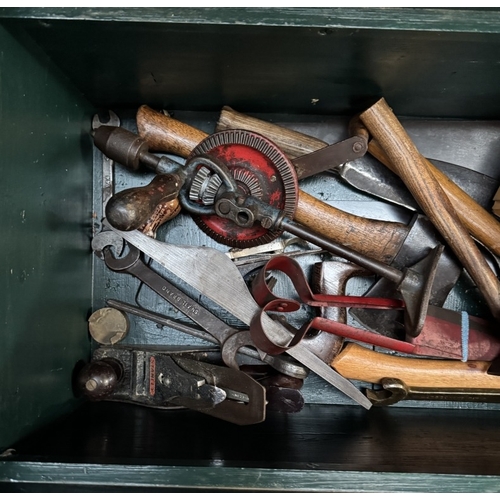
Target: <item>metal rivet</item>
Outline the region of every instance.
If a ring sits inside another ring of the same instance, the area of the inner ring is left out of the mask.
[[[363,144],[360,142],[355,142],[352,147],[353,151],[357,153],[363,150],[364,148]]]

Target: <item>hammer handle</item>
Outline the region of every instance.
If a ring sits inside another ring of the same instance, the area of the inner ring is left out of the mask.
[[[451,360],[439,360],[398,356],[379,352],[371,350],[354,343],[349,343],[344,348],[334,359],[331,366],[344,377],[369,383],[379,384],[383,378],[389,377],[398,379],[405,383],[409,388],[413,387],[433,389],[441,388],[446,389],[464,389],[468,390],[481,389],[495,389],[500,391],[500,377],[486,373],[491,363],[490,361],[470,361],[466,362]]]
[[[454,207],[461,222],[467,228],[471,235],[497,255],[500,256],[500,221],[482,207],[471,197],[451,180],[440,170],[433,165],[431,161],[423,157],[423,160],[436,179]],[[392,171],[396,173],[395,169],[391,162],[377,141],[373,139],[368,142],[368,150],[371,154]]]
[[[388,264],[394,259],[401,247],[408,233],[408,229],[406,225],[394,222],[379,221],[356,216],[337,209],[317,199],[299,189],[298,198],[298,205],[294,216],[294,220],[334,241],[339,242],[367,256]],[[187,157],[191,152],[208,134],[143,105],[138,110],[136,118],[139,135],[148,142],[150,149]]]
[[[397,174],[404,182],[424,212],[436,227],[474,281],[483,295],[494,317],[500,320],[500,284],[490,267],[458,217],[452,204],[408,135],[383,98],[359,115],[372,136],[378,141],[390,160]]]

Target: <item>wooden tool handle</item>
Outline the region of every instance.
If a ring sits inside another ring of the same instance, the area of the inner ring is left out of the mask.
[[[166,152],[186,158],[199,143],[209,135],[202,131],[175,119],[158,112],[143,104],[138,110],[136,116],[137,126],[139,135],[148,143],[151,150]]]
[[[158,230],[162,225],[176,217],[180,213],[181,209],[180,200],[177,198],[173,200],[159,203],[155,208],[153,212],[144,224],[137,229],[148,236],[155,238]]]
[[[221,111],[219,119],[216,126],[216,131],[232,129],[241,129],[251,131],[262,135],[272,141],[291,159],[304,155],[323,148],[328,145],[328,143],[308,135],[267,122],[238,112],[228,106],[224,106]]]
[[[421,359],[399,356],[377,352],[354,343],[348,343],[330,365],[345,378],[378,384],[386,377],[399,379],[409,387],[427,388],[464,389],[495,389],[500,390],[500,376],[488,375],[487,370],[492,362],[484,361],[471,361],[465,362],[450,360]]]
[[[482,207],[471,197],[451,180],[428,160],[423,158],[428,168],[432,173],[453,205],[460,220],[474,238],[475,238],[498,256],[500,256],[500,221]],[[369,152],[392,171],[396,173],[394,168],[378,142],[373,139],[368,144],[368,148]]]
[[[106,206],[106,218],[113,227],[122,231],[129,231],[137,229],[148,222],[159,206],[175,200],[177,198],[181,184],[178,176],[169,174],[157,175],[147,186],[126,189],[112,196]],[[179,213],[177,206],[174,202],[173,206],[169,205],[168,217],[173,218]],[[162,223],[166,222],[166,218],[162,218]],[[162,214],[166,217],[166,213]]]
[[[452,204],[410,138],[383,98],[359,115],[371,134],[380,144],[390,161],[397,174],[404,182],[424,212],[438,230],[477,285],[484,297],[494,317],[500,320],[500,284],[483,256],[458,217]]]
[[[388,264],[394,259],[402,245],[408,233],[407,225],[394,222],[379,221],[356,216],[335,208],[300,190],[298,196],[298,205],[294,218],[298,222],[330,239],[343,244],[354,250],[362,253],[367,256]],[[208,134],[172,118],[166,116],[146,106],[141,106],[137,113],[137,124],[140,136],[144,138],[152,149],[187,157],[191,152]],[[260,120],[256,125],[262,134]],[[316,141],[312,137],[309,146]],[[234,122],[234,128],[239,124]],[[325,144],[320,141],[322,148]],[[276,126],[270,125],[271,129]]]
[[[408,233],[408,227],[402,223],[380,221],[356,216],[335,208],[303,191],[299,191],[298,205],[294,216],[294,220],[316,232],[336,242],[340,242],[352,249],[358,251],[364,255],[378,260],[387,264],[391,263],[403,244]]]

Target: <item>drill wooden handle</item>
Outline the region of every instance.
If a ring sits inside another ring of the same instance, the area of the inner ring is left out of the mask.
[[[117,193],[111,197],[106,206],[106,217],[112,226],[122,231],[131,231],[149,223],[153,225],[153,229],[147,228],[156,232],[161,217],[161,224],[179,214],[179,203],[177,198],[181,184],[178,175],[162,174],[157,176],[146,186],[130,188]]]
[[[327,204],[300,189],[294,220],[316,232],[344,245],[365,255],[376,259],[387,264],[391,263],[402,246],[409,231],[408,227],[401,223],[381,221],[355,216]]]
[[[454,207],[460,220],[472,236],[498,256],[500,256],[500,221],[481,206],[428,160],[424,157],[423,160],[438,182]],[[368,148],[369,152],[392,171],[396,173],[394,168],[378,142],[373,139],[368,144]]]
[[[399,379],[409,387],[427,388],[464,389],[468,390],[479,389],[493,389],[500,390],[500,376],[490,375],[486,372],[492,362],[486,361],[471,361],[465,362],[450,360],[421,359],[399,356],[377,352],[354,343],[348,343],[333,361],[331,365],[336,371],[346,378],[370,383],[379,384],[383,378],[389,377]]]
[[[294,220],[332,240],[339,242],[365,255],[386,263],[390,263],[398,253],[408,233],[407,226],[399,223],[373,220],[356,216],[333,207],[300,190],[299,189],[297,210],[294,216]],[[143,105],[139,108],[136,118],[139,135],[148,142],[151,149],[187,157],[191,152],[208,134]]]
[[[458,217],[452,204],[403,127],[383,98],[359,115],[370,133],[380,144],[390,161],[397,174],[404,182],[424,212],[438,230],[477,285],[495,318],[500,320],[500,284],[490,267]]]

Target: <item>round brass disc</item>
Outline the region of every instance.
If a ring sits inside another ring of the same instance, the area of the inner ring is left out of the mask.
[[[114,308],[108,307],[99,309],[92,314],[88,320],[90,334],[94,340],[100,344],[107,345],[113,345],[125,338],[129,330],[129,321],[126,315],[122,312]]]

